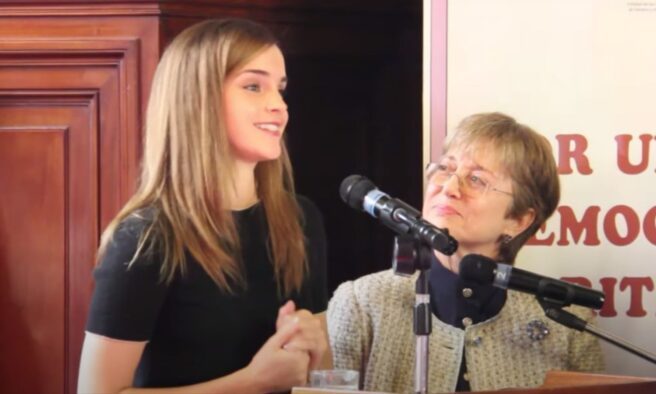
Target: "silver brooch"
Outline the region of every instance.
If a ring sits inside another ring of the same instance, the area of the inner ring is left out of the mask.
[[[544,339],[549,333],[549,329],[546,323],[540,320],[533,320],[526,324],[526,332],[529,338],[534,341],[539,341]]]

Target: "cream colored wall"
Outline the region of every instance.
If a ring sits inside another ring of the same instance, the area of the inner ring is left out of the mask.
[[[589,143],[585,152],[593,172],[587,175],[577,172],[561,175],[563,190],[561,206],[572,211],[578,221],[587,212],[599,211],[594,226],[599,238],[599,245],[584,245],[560,226],[567,221],[558,213],[550,220],[542,239],[553,233],[555,240],[552,246],[527,246],[520,255],[518,263],[521,267],[555,277],[568,276],[585,277],[599,290],[604,282],[613,293],[616,316],[599,317],[598,326],[652,352],[656,352],[653,334],[656,328],[656,235],[656,220],[653,215],[656,209],[656,1],[594,0],[450,0],[448,4],[447,78],[446,101],[447,131],[468,114],[486,111],[502,111],[531,126],[549,138],[557,158],[567,149],[557,141],[567,135],[579,134]],[[656,367],[608,344],[605,348],[610,373],[656,376]],[[622,172],[618,164],[618,144],[616,137],[622,134],[631,135],[628,152],[630,162],[637,164],[642,157],[640,136],[644,135],[648,166],[644,172],[632,175]],[[613,244],[609,228],[616,229],[615,237],[626,238],[628,229],[622,210],[630,212],[639,222],[639,234],[624,247]],[[441,109],[433,107],[425,94],[424,113],[425,133],[434,141],[443,132],[431,127],[425,113]],[[430,155],[430,142],[425,138],[424,149],[425,162]],[[442,3],[447,0],[424,0],[425,7]],[[432,45],[430,30],[424,36],[428,51]],[[628,316],[641,310],[645,312],[645,316]]]

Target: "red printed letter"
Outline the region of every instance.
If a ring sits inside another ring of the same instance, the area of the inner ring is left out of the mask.
[[[571,207],[565,206],[561,206],[557,209],[561,217],[560,238],[557,244],[563,246],[569,245],[569,241],[567,239],[567,231],[571,232],[574,243],[578,243],[584,230],[586,232],[586,236],[583,242],[584,245],[591,246],[599,245],[600,241],[598,237],[597,228],[598,215],[600,211],[600,206],[591,206],[586,209],[580,222],[578,223]]]
[[[559,174],[571,174],[573,171],[570,165],[570,160],[574,160],[576,163],[577,169],[580,174],[587,175],[591,174],[593,172],[589,164],[588,158],[584,155],[587,148],[587,140],[583,135],[577,134],[569,134],[567,135],[555,135],[559,145],[558,152],[558,170]]]
[[[618,167],[624,174],[638,174],[644,172],[648,165],[649,159],[649,146],[653,136],[646,134],[640,135],[639,138],[642,142],[641,149],[642,156],[640,162],[635,165],[631,164],[628,157],[629,153],[629,143],[633,137],[627,134],[615,136],[617,143],[617,159]]]
[[[631,294],[630,307],[627,312],[627,316],[634,317],[639,317],[644,316],[648,313],[644,309],[642,303],[642,287],[645,287],[649,291],[653,291],[654,287],[653,280],[649,277],[624,277],[620,283],[620,291],[622,291],[628,287],[630,287]]]
[[[650,209],[646,214],[643,223],[643,229],[645,236],[650,243],[656,245],[656,206]]]
[[[613,317],[617,315],[616,308],[615,310],[614,292],[615,284],[617,283],[617,279],[612,277],[608,277],[600,279],[600,283],[602,287],[602,290],[605,295],[605,299],[604,304],[602,308],[599,313],[600,316],[605,317]]]
[[[604,219],[604,231],[609,241],[613,244],[619,246],[624,246],[633,242],[638,236],[640,232],[640,220],[637,214],[629,207],[625,205],[618,205],[609,210]],[[627,233],[625,237],[621,237],[617,229],[616,217],[619,215],[623,215],[625,219],[627,227]]]

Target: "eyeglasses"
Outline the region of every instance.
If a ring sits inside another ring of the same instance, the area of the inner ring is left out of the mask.
[[[490,175],[483,170],[475,169],[470,169],[465,173],[459,176],[456,172],[457,168],[454,163],[446,162],[432,162],[427,165],[426,170],[426,178],[427,182],[441,186],[445,185],[452,176],[456,176],[459,187],[464,195],[474,198],[483,197],[490,190],[512,196],[512,193],[502,190],[496,188],[491,185]]]

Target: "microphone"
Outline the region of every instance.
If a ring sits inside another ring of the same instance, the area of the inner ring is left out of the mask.
[[[507,264],[498,263],[487,257],[475,254],[468,254],[461,260],[459,274],[461,278],[483,284],[491,284],[496,287],[515,290],[533,294],[546,300],[561,303],[565,306],[574,304],[596,309],[600,309],[604,305],[605,296],[603,292],[547,277],[513,267]]]
[[[439,229],[421,218],[420,212],[411,206],[399,199],[392,198],[378,189],[369,179],[360,175],[350,175],[341,182],[340,189],[340,196],[345,203],[356,210],[365,211],[399,234],[410,234],[425,242],[434,249],[446,255],[451,255],[456,251],[458,244],[456,240],[450,236],[447,229]]]

